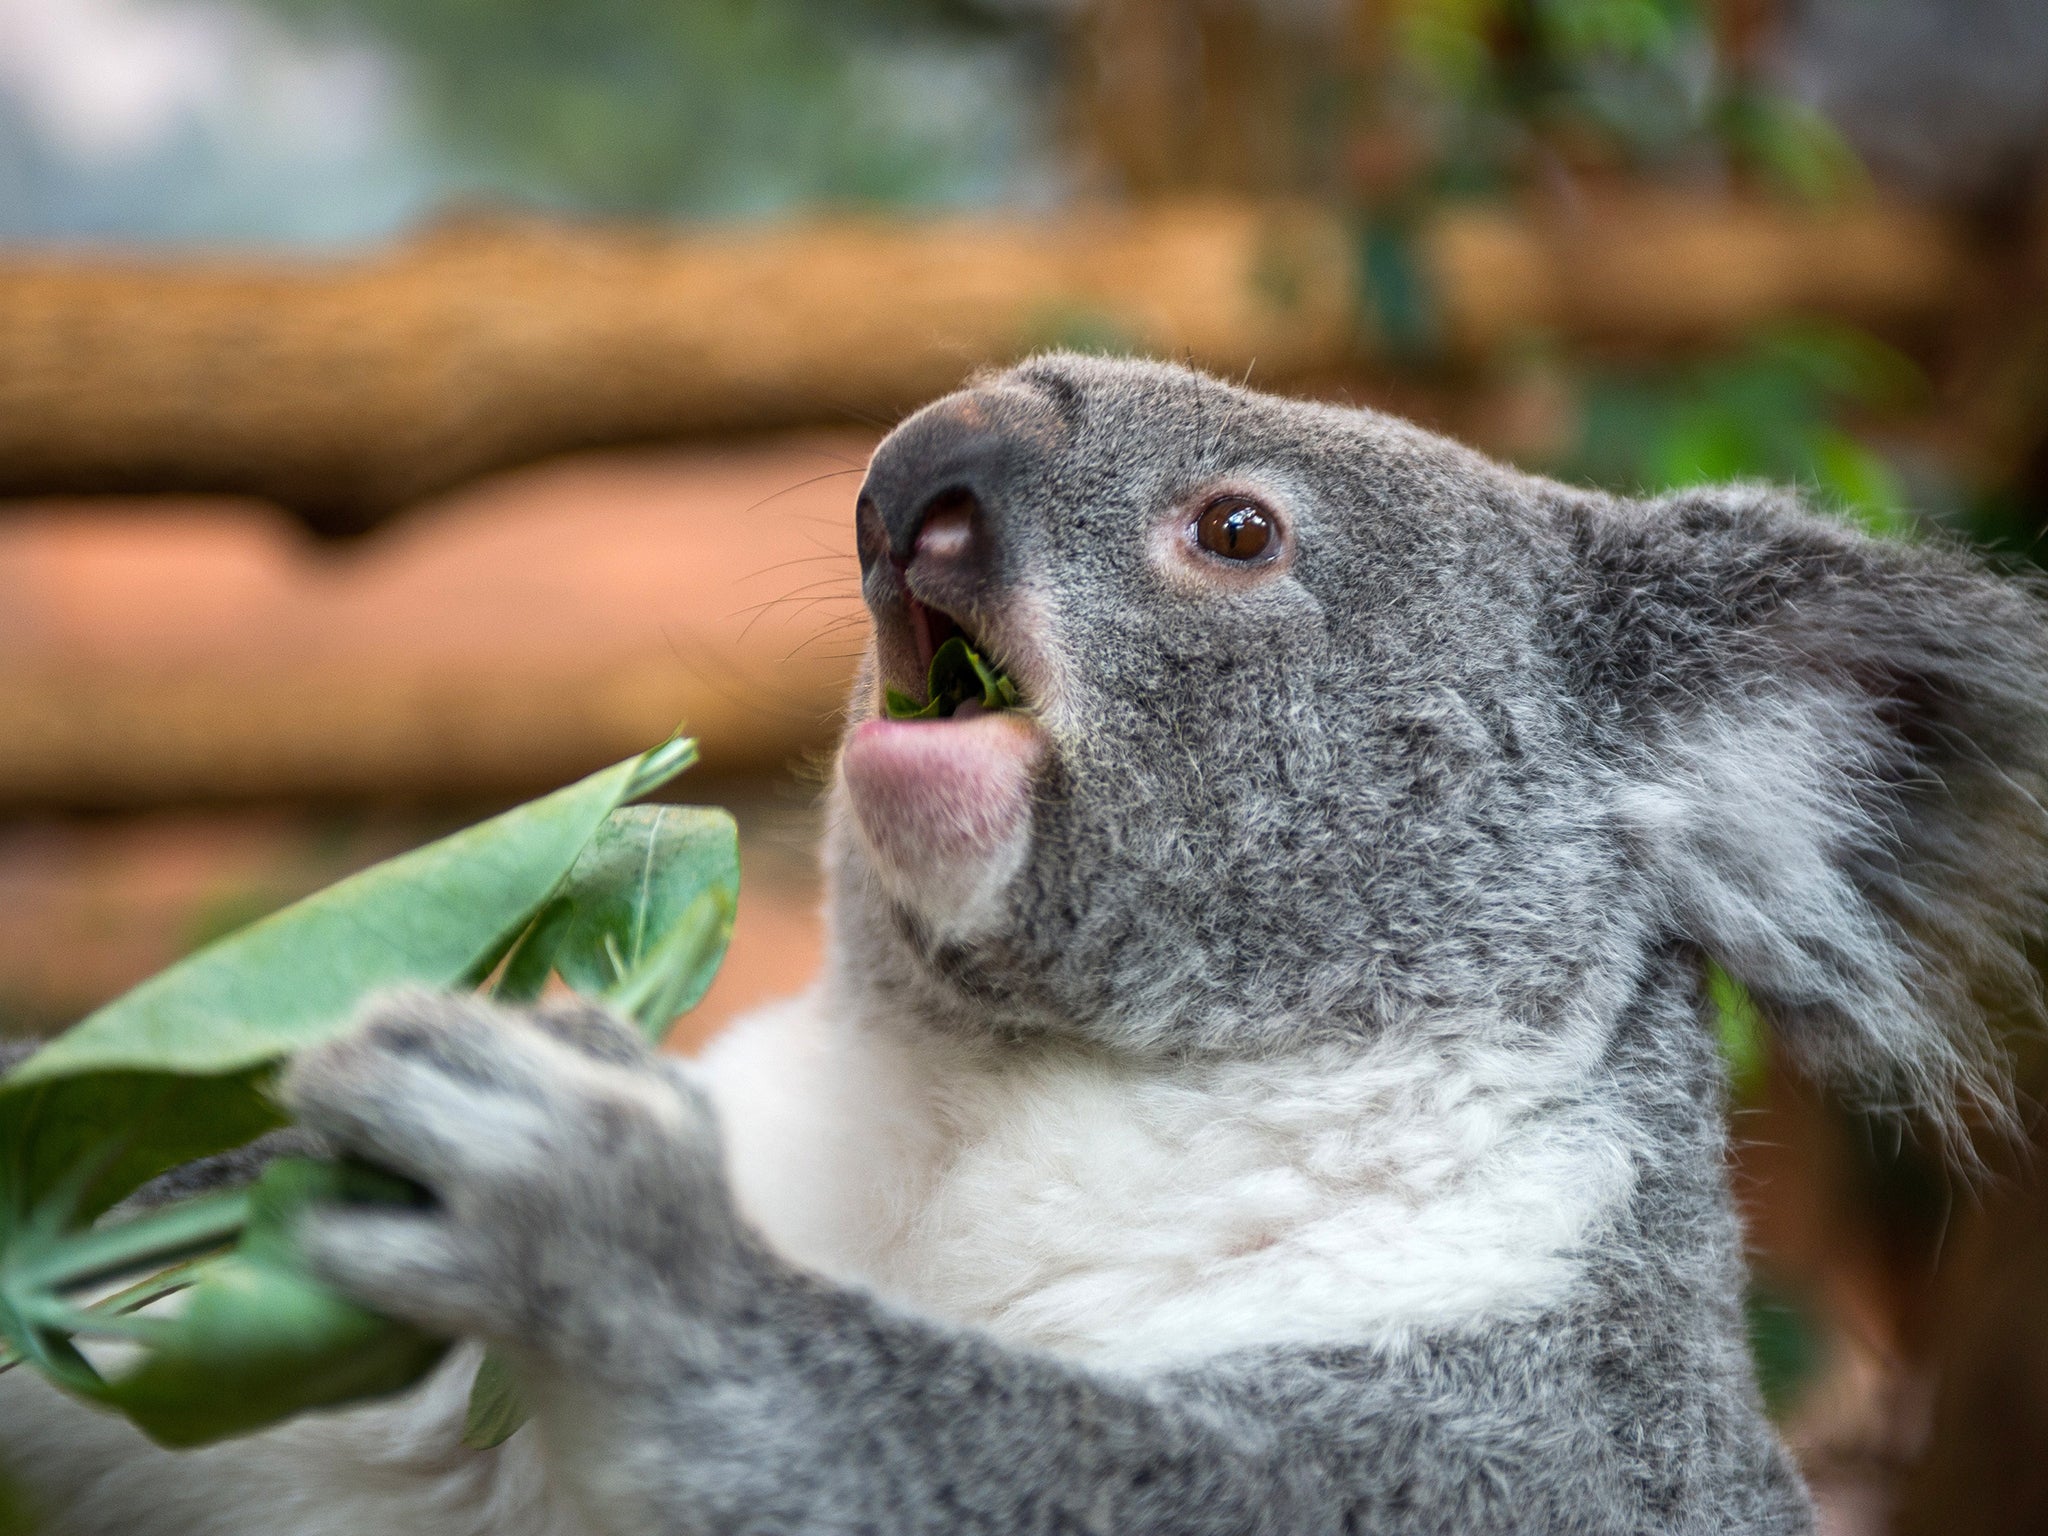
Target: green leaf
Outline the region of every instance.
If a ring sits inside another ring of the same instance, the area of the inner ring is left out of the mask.
[[[0,1536],[35,1536],[42,1526],[29,1500],[4,1473],[0,1473]]]
[[[125,1413],[154,1440],[172,1448],[198,1445],[259,1428],[304,1410],[397,1392],[413,1384],[441,1358],[447,1343],[362,1308],[319,1283],[306,1271],[296,1246],[295,1227],[311,1203],[336,1200],[406,1202],[409,1192],[397,1181],[361,1168],[293,1159],[273,1161],[251,1192],[249,1224],[234,1253],[209,1265],[175,1318],[136,1318],[145,1352],[139,1366],[107,1380],[91,1395]]]
[[[99,1379],[65,1340],[74,1331],[133,1333],[121,1315],[180,1288],[195,1256],[221,1250],[236,1239],[248,1215],[248,1196],[236,1190],[189,1201],[118,1224],[79,1229],[76,1223],[76,1200],[94,1174],[89,1164],[28,1211],[0,1218],[0,1366],[4,1371],[28,1359],[54,1379],[90,1393]],[[161,1271],[150,1279],[82,1309],[71,1295],[150,1270]]]
[[[696,1004],[713,978],[729,939],[739,880],[736,827],[728,813],[716,809],[641,805],[614,815],[592,839],[563,888],[562,899],[571,911],[554,961],[557,971],[574,990],[605,999],[636,1019],[656,1042],[677,1016]]]
[[[1812,204],[1836,201],[1870,190],[1870,176],[1856,152],[1825,115],[1807,105],[1770,93],[1740,87],[1728,94],[1714,114],[1719,132],[1737,157],[1763,172],[1783,191]]]
[[[1407,208],[1381,208],[1364,218],[1356,227],[1354,262],[1363,320],[1395,360],[1421,362],[1439,350],[1442,338],[1438,296],[1433,290],[1423,253],[1418,249],[1417,220]]]
[[[253,1190],[174,1205],[130,1221],[90,1226],[91,1216],[162,1168],[243,1142],[280,1120],[263,1090],[279,1059],[343,1026],[364,993],[398,982],[475,986],[497,971],[496,995],[519,1002],[537,996],[553,973],[627,1011],[656,1037],[708,987],[728,941],[738,882],[736,828],[722,811],[620,803],[656,788],[693,760],[692,744],[679,739],[533,803],[358,875],[216,944],[131,992],[31,1058],[0,1086],[0,1370],[24,1360],[72,1391],[125,1412],[159,1443],[183,1447],[250,1431],[305,1410],[404,1389],[440,1359],[446,1344],[353,1305],[312,1278],[297,1255],[293,1228],[312,1200],[405,1198],[416,1190],[369,1170],[297,1161],[274,1162]],[[520,1412],[500,1369],[482,1382],[473,1431],[502,1438],[518,1425]],[[137,1347],[140,1362],[107,1377],[71,1341],[72,1334],[109,1336]],[[139,1284],[86,1306],[78,1294],[148,1270]],[[189,1291],[174,1316],[154,1307],[177,1291]]]
[[[1798,1403],[1801,1394],[1813,1382],[1825,1360],[1824,1329],[1812,1308],[1789,1292],[1759,1279],[1753,1283],[1745,1300],[1746,1329],[1760,1389],[1772,1418],[1782,1424]]]
[[[527,1414],[518,1397],[509,1368],[497,1352],[487,1352],[480,1363],[469,1398],[462,1440],[471,1449],[490,1449],[508,1439],[526,1420]]]
[[[571,902],[558,896],[545,907],[517,942],[506,960],[491,994],[498,1000],[510,1004],[529,1002],[539,996],[553,970],[555,958],[576,914]]]
[[[630,795],[647,791],[691,761],[688,743],[671,743],[469,829],[363,871],[202,950],[96,1012],[19,1066],[0,1086],[0,1194],[11,1209],[25,1210],[89,1158],[106,1161],[77,1207],[88,1218],[156,1174],[194,1158],[240,1145],[282,1121],[263,1091],[275,1062],[342,1027],[363,996],[404,981],[444,987],[483,979],[546,905],[606,819]]]
[[[928,670],[927,701],[922,705],[893,687],[884,689],[885,712],[893,719],[921,719],[950,717],[964,703],[972,701],[989,711],[1018,707],[1021,696],[1007,673],[992,667],[957,635],[944,642],[935,653]]]
[[[51,1233],[42,1213],[8,1245],[0,1273],[0,1316],[15,1354],[0,1367],[26,1357],[73,1392],[124,1411],[158,1443],[182,1447],[246,1432],[302,1410],[403,1389],[433,1365],[447,1346],[340,1298],[310,1277],[298,1256],[293,1230],[307,1206],[318,1199],[409,1203],[417,1194],[404,1182],[362,1167],[287,1159],[272,1163],[253,1189],[205,1197],[110,1226]],[[74,1332],[123,1339],[142,1348],[138,1361],[110,1378],[93,1367],[63,1335]],[[86,1309],[75,1305],[66,1293],[112,1277],[169,1263],[175,1266]],[[192,1293],[176,1316],[129,1315],[184,1289]],[[217,1249],[240,1236],[227,1253],[174,1264],[193,1250]]]
[[[1707,968],[1708,993],[1718,1020],[1717,1036],[1729,1076],[1731,1095],[1737,1104],[1751,1104],[1761,1096],[1768,1072],[1768,1052],[1764,1020],[1745,986],[1718,965],[1710,963]]]
[[[244,1227],[249,1213],[249,1196],[237,1190],[181,1202],[124,1222],[66,1231],[60,1215],[23,1224],[0,1254],[0,1294],[13,1300],[34,1290],[61,1291],[84,1288],[171,1263],[232,1242]]]
[[[891,686],[884,689],[885,706],[890,719],[923,719],[938,717],[941,702],[935,695],[922,705],[903,692]]]
[[[1829,431],[1817,434],[1814,449],[1815,476],[1823,493],[1838,503],[1843,513],[1872,535],[1890,538],[1908,538],[1916,529],[1898,475],[1883,458],[1843,431]]]

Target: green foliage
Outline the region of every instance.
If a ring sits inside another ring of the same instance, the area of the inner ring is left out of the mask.
[[[518,1397],[510,1370],[501,1356],[495,1352],[488,1352],[480,1363],[466,1411],[463,1443],[473,1449],[488,1449],[503,1442],[525,1422],[526,1412]]]
[[[1808,107],[1745,84],[1730,88],[1715,105],[1709,122],[1736,162],[1748,166],[1780,189],[1808,202],[1820,202],[1867,189],[1868,175],[1851,146],[1825,117]]]
[[[1808,325],[1774,332],[1729,355],[1677,367],[1596,372],[1586,381],[1581,439],[1558,471],[1627,492],[1651,492],[1738,479],[1759,479],[1802,486],[1820,502],[1881,536],[1909,535],[1914,525],[1897,476],[1884,459],[1843,429],[1838,418],[1848,408],[1894,405],[1918,388],[1918,377],[1909,362],[1864,334],[1843,328]]]
[[[617,810],[599,827],[554,898],[537,914],[506,957],[493,993],[501,1000],[515,1003],[537,997],[550,975],[558,974],[575,990],[602,998],[639,1022],[657,1041],[670,1022],[698,1002],[715,974],[729,930],[730,892],[737,887],[736,830],[725,811],[662,805]]]
[[[1731,1097],[1737,1106],[1755,1102],[1761,1095],[1768,1069],[1767,1038],[1762,1017],[1746,988],[1718,965],[1710,963],[1707,969],[1708,997],[1716,1015],[1718,1041],[1728,1072]]]
[[[1792,1295],[1766,1284],[1753,1285],[1745,1305],[1748,1338],[1765,1406],[1774,1418],[1782,1421],[1796,1405],[1801,1392],[1815,1378],[1823,1362],[1821,1329],[1811,1311]]]
[[[1021,697],[1007,674],[990,666],[958,636],[946,640],[936,651],[928,670],[926,702],[921,704],[893,687],[885,690],[885,708],[892,719],[923,719],[951,717],[963,704],[972,702],[988,712],[1017,707]]]
[[[430,1367],[443,1346],[331,1295],[301,1270],[289,1234],[312,1199],[404,1198],[410,1192],[364,1170],[278,1163],[252,1191],[188,1201],[121,1222],[92,1219],[159,1171],[243,1143],[282,1120],[266,1089],[279,1061],[344,1026],[365,994],[401,982],[470,987],[497,973],[500,996],[536,996],[551,974],[626,1011],[655,1038],[705,991],[725,949],[738,882],[735,829],[722,811],[623,805],[654,790],[694,760],[694,744],[677,740],[491,820],[357,874],[195,954],[100,1010],[21,1065],[0,1088],[0,1369],[25,1360],[68,1389],[126,1412],[160,1443],[185,1446],[249,1430],[303,1409],[399,1389]],[[71,1341],[81,1333],[141,1346],[136,1364],[105,1377]],[[175,1319],[142,1310],[183,1289],[191,1292]],[[124,1291],[85,1299],[138,1276]]]
[[[76,1177],[34,1206],[7,1210],[0,1217],[0,1338],[7,1346],[0,1366],[10,1367],[28,1359],[53,1378],[87,1395],[97,1395],[104,1383],[69,1341],[71,1334],[102,1324],[118,1337],[129,1331],[121,1321],[132,1311],[184,1289],[192,1276],[189,1262],[220,1250],[238,1234],[248,1217],[248,1197],[238,1193],[191,1202],[114,1227],[87,1228],[78,1221],[76,1197],[85,1181]],[[138,1286],[120,1290],[85,1313],[72,1296],[143,1269],[155,1271]],[[90,1163],[78,1171],[90,1175]]]
[[[460,155],[505,179],[505,189],[600,212],[627,214],[741,210],[789,198],[901,201],[928,198],[983,174],[1007,158],[1003,122],[986,92],[952,92],[951,100],[976,109],[949,111],[933,92],[907,89],[899,66],[921,58],[937,67],[974,62],[976,45],[996,27],[995,13],[953,0],[577,0],[242,0],[304,27],[372,39],[404,63],[429,128]]]
[[[1800,486],[1821,506],[1881,537],[1910,537],[1916,526],[1898,477],[1884,458],[1847,431],[1839,419],[1848,409],[1893,407],[1914,397],[1923,386],[1913,365],[1871,337],[1847,328],[1807,324],[1770,333],[1731,353],[1687,364],[1593,371],[1581,381],[1581,436],[1558,472],[1632,494],[1748,479]],[[1752,1103],[1760,1096],[1767,1072],[1767,1030],[1759,1011],[1741,982],[1712,964],[1706,979],[1735,1104]]]
[[[188,957],[99,1010],[24,1063],[0,1087],[0,1195],[17,1209],[34,1205],[91,1160],[102,1166],[77,1201],[78,1216],[89,1219],[152,1176],[187,1160],[239,1145],[279,1122],[262,1088],[270,1066],[293,1050],[332,1033],[360,997],[404,981],[439,986],[474,984],[495,967],[637,781],[638,758],[474,827],[363,871]],[[110,1123],[129,1128],[117,1147],[106,1140]],[[684,747],[673,772],[690,760]]]
[[[1861,184],[1860,171],[1840,137],[1819,117],[1760,88],[1719,54],[1708,8],[1698,0],[1420,0],[1402,10],[1396,36],[1400,78],[1394,84],[1433,141],[1432,172],[1438,190],[1495,189],[1516,180],[1539,158],[1621,164],[1640,170],[1709,170],[1720,166],[1748,171],[1795,195],[1823,199]]]
[[[47,1202],[0,1233],[0,1315],[20,1357],[77,1394],[121,1410],[163,1445],[193,1445],[260,1427],[299,1411],[402,1388],[434,1364],[446,1346],[343,1300],[311,1280],[297,1264],[290,1230],[310,1202],[319,1199],[398,1199],[408,1194],[385,1174],[300,1161],[274,1163],[252,1190],[192,1200],[113,1227],[79,1228],[62,1200]],[[70,1341],[73,1333],[98,1334],[145,1347],[135,1370],[103,1376]],[[152,1266],[167,1266],[88,1311],[71,1299],[80,1290]],[[191,1292],[177,1316],[138,1315],[143,1307],[183,1291]]]
[[[445,1352],[446,1343],[367,1311],[312,1280],[299,1262],[293,1236],[296,1221],[317,1201],[405,1200],[407,1192],[389,1177],[365,1169],[282,1159],[271,1165],[248,1195],[248,1221],[233,1251],[196,1269],[185,1305],[175,1318],[132,1316],[127,1336],[147,1347],[138,1368],[110,1379],[63,1377],[66,1384],[124,1412],[160,1445],[192,1446],[251,1431],[305,1410],[398,1391],[420,1378]],[[93,1326],[116,1332],[103,1316]]]
[[[1354,249],[1358,286],[1372,331],[1393,358],[1410,361],[1427,358],[1440,342],[1436,304],[1426,265],[1416,249],[1414,221],[1409,210],[1382,209],[1361,219],[1355,230]]]
[[[0,1536],[34,1536],[40,1527],[28,1500],[17,1486],[3,1474],[0,1474]]]

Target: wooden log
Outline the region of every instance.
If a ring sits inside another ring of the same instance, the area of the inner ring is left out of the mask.
[[[323,264],[13,259],[0,268],[0,494],[106,489],[236,491],[278,499],[327,527],[350,528],[487,470],[580,446],[899,412],[989,362],[1071,339],[1141,345],[1241,370],[1255,360],[1283,374],[1343,351],[1349,313],[1341,235],[1313,212],[1190,205],[1143,215],[1042,223],[956,220],[917,225],[845,221],[691,236],[538,226],[449,229],[369,260]]]
[[[241,492],[279,501],[326,531],[351,531],[476,475],[572,448],[786,424],[890,416],[985,366],[1063,342],[1137,348],[1273,383],[1340,372],[1374,354],[1370,296],[1358,292],[1357,231],[1339,214],[1314,206],[1202,201],[1048,219],[832,220],[707,234],[500,224],[445,227],[380,255],[321,263],[245,257],[130,259],[15,253],[0,260],[0,496],[119,491]],[[1445,209],[1417,233],[1413,248],[1450,346],[1479,352],[1532,330],[1665,341],[1733,331],[1782,314],[1821,308],[1875,321],[1928,313],[1949,303],[1963,266],[1947,230],[1914,212],[1872,203],[1832,214],[1637,194],[1596,198],[1569,212]]]
[[[852,498],[872,438],[836,434],[726,450],[635,450],[573,458],[485,481],[360,544],[317,546],[273,509],[245,502],[46,504],[0,523],[0,805],[119,806],[238,799],[511,797],[564,781],[654,744],[681,722],[702,740],[705,773],[781,769],[793,755],[829,743],[865,628],[852,535]]]
[[[1677,193],[1638,191],[1573,210],[1556,207],[1532,213],[1471,209],[1439,217],[1422,232],[1423,266],[1451,347],[1478,352],[1531,332],[1662,346],[1732,338],[1772,320],[1813,311],[1881,323],[1939,313],[1957,304],[1970,272],[1960,241],[1942,222],[1924,213],[1874,201],[1798,215],[1770,202],[1732,201],[1707,204]]]

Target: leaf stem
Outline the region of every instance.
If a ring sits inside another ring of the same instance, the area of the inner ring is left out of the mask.
[[[694,764],[699,754],[695,738],[676,735],[643,755],[630,778],[622,798],[630,802],[656,790]]]
[[[200,1271],[226,1251],[224,1245],[143,1279],[80,1310],[81,1319],[88,1323],[97,1316],[126,1316],[189,1288],[198,1282]],[[24,1358],[20,1351],[0,1342],[0,1375],[22,1363]]]
[[[49,1291],[77,1290],[152,1266],[178,1262],[235,1240],[248,1218],[248,1192],[237,1190],[186,1201],[129,1221],[64,1236],[7,1266],[8,1273],[0,1273],[0,1285],[12,1286],[21,1281]]]

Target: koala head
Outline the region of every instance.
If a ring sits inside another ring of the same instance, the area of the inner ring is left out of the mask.
[[[2033,594],[1938,549],[1874,542],[1755,486],[1629,502],[1527,476],[1379,413],[1276,399],[1171,366],[1054,354],[986,378],[908,418],[876,451],[857,508],[863,588],[875,625],[834,787],[829,859],[839,973],[933,1023],[1013,1037],[1055,1032],[1123,1051],[1244,1052],[1401,1029],[1453,1027],[1538,1036],[1612,1015],[1658,950],[1688,945],[1746,980],[1816,1055],[1863,1081],[1939,1089],[1971,1072],[1985,979],[2019,986],[2048,858],[2040,772],[2048,757],[2048,642]],[[957,633],[1015,679],[1023,707],[909,722],[884,718],[885,687],[922,698],[933,647]]]

